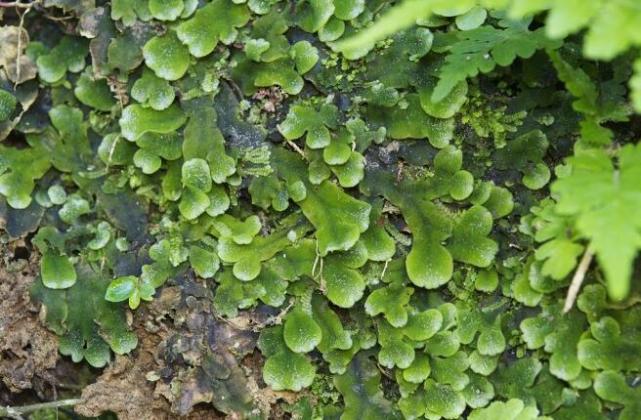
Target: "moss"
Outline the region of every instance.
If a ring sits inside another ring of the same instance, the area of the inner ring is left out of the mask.
[[[14,247],[32,243],[41,252],[40,275],[32,294],[44,307],[43,322],[60,337],[60,353],[102,368],[116,355],[130,354],[155,322],[173,322],[160,346],[173,367],[159,370],[175,415],[186,415],[197,402],[209,402],[237,417],[292,415],[351,418],[596,418],[600,415],[634,419],[639,411],[634,379],[640,371],[639,288],[634,279],[641,226],[638,214],[641,152],[627,93],[638,107],[639,63],[633,53],[598,65],[582,57],[612,59],[605,40],[613,38],[613,52],[639,45],[633,34],[639,13],[618,2],[587,2],[575,16],[564,2],[507,2],[498,10],[463,0],[447,2],[335,0],[216,0],[204,3],[188,0],[115,0],[109,5],[56,1],[31,10],[20,30],[10,7],[0,30],[0,140],[0,206],[0,221]],[[593,253],[597,259],[584,273],[575,308],[563,315],[563,300],[581,257],[588,266]],[[67,13],[64,20],[51,20],[55,6]]]

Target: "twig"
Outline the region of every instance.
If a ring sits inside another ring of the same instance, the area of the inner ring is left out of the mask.
[[[319,251],[318,241],[316,241],[316,257],[313,264],[312,269],[312,276],[314,280],[319,279],[319,290],[324,293],[326,291],[325,286],[325,282],[323,274],[323,265],[324,261]],[[317,274],[317,268],[319,269]]]
[[[0,8],[13,8],[11,7],[30,9],[33,5],[33,3],[23,3],[18,1],[10,2],[1,2],[0,0]]]
[[[583,281],[586,273],[593,258],[594,252],[591,247],[588,247],[585,252],[573,277],[566,298],[563,310],[563,314],[569,312],[573,306]]]
[[[386,260],[381,274],[380,276],[380,280],[382,281],[386,273],[390,260]]]
[[[19,24],[17,45],[16,62],[16,79],[14,85],[14,91],[16,88],[20,81],[21,73],[21,60],[20,62],[22,51],[22,33],[24,29],[24,19],[27,14],[31,9],[31,7],[27,7],[24,13],[19,13],[20,17]]]
[[[307,160],[307,158],[304,152],[297,144],[292,141],[288,139],[286,139],[286,143],[291,147],[299,154],[303,157],[304,160]]]
[[[38,410],[56,408],[69,406],[73,406],[82,402],[82,399],[78,398],[74,399],[70,399],[54,401],[23,406],[17,407],[12,407],[8,406],[4,407],[0,407],[0,417],[9,417],[20,418],[22,415],[30,413]]]
[[[258,332],[267,326],[276,325],[281,324],[284,317],[294,305],[294,301],[290,300],[285,308],[281,309],[277,315],[267,318],[264,322],[258,323],[252,327],[252,331]]]

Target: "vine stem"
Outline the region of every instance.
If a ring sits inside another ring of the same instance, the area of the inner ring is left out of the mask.
[[[4,407],[0,406],[0,417],[4,417],[21,418],[22,415],[30,413],[38,410],[56,408],[62,407],[73,406],[82,402],[83,399],[77,398],[75,399],[70,399],[60,400],[17,407],[13,407],[7,406]]]
[[[591,247],[588,247],[585,252],[573,277],[565,301],[563,309],[564,314],[570,311],[573,306],[583,281],[586,273],[593,258],[594,252]]]

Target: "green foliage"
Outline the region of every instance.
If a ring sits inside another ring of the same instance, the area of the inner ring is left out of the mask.
[[[42,281],[45,286],[52,289],[65,289],[74,285],[77,279],[77,275],[73,265],[69,258],[65,256],[57,255],[53,253],[48,253],[43,256],[41,263],[41,271]]]
[[[83,40],[76,37],[72,37],[64,36],[58,44],[46,54],[39,55],[36,61],[39,76],[44,82],[53,84],[61,81],[64,77],[67,71],[78,72],[85,68],[85,57],[87,53],[86,44]]]
[[[323,104],[318,111],[309,106],[303,105],[295,105],[290,109],[287,118],[279,125],[279,130],[284,137],[288,140],[294,140],[305,135],[305,142],[307,146],[313,149],[325,148],[330,145],[330,133],[329,128],[336,128],[337,111],[336,107],[330,104]]]
[[[505,402],[494,402],[485,408],[475,410],[470,414],[469,418],[473,420],[495,419],[497,418],[514,420],[518,419],[531,420],[542,419],[547,418],[538,416],[538,410],[534,407],[526,407],[522,401],[518,399],[511,399]]]
[[[35,185],[34,182],[45,174],[51,165],[45,148],[38,145],[19,150],[20,149],[10,148],[0,145],[0,194],[3,195],[11,206],[17,209],[23,209],[27,207],[31,204],[32,200],[31,194]]]
[[[565,83],[568,90],[576,99],[573,103],[573,108],[584,116],[581,122],[581,144],[598,146],[607,144],[611,142],[613,135],[612,131],[602,125],[609,121],[627,121],[629,112],[627,106],[622,105],[618,96],[620,89],[615,89],[613,94],[606,95],[601,92],[599,87],[591,80],[589,75],[580,67],[571,65],[555,50],[548,53],[557,71],[558,77]],[[608,82],[614,89],[618,81],[614,79]]]
[[[391,284],[393,285],[378,289],[372,292],[367,299],[365,306],[367,313],[372,316],[375,316],[382,313],[390,324],[395,327],[401,327],[407,324],[408,318],[407,308],[409,303],[410,298],[414,291],[412,288],[404,287],[399,284]]]
[[[372,361],[363,355],[359,355],[349,365],[347,371],[343,374],[334,378],[334,383],[336,387],[343,396],[345,402],[346,408],[341,417],[344,419],[366,419],[387,418],[399,418],[398,414],[393,408],[389,401],[385,398],[380,387],[380,374]]]
[[[71,356],[73,362],[80,362],[84,358],[91,365],[95,367],[105,366],[110,360],[110,349],[118,354],[128,353],[136,347],[137,343],[136,335],[130,331],[126,323],[125,314],[119,305],[107,302],[104,298],[108,283],[101,273],[94,271],[86,265],[77,267],[78,281],[72,286],[63,291],[50,289],[40,282],[36,283],[33,292],[34,297],[43,304],[46,309],[46,317],[45,322],[48,327],[60,335],[60,353]]]
[[[259,341],[258,346],[263,354],[267,357],[263,371],[263,378],[267,384],[271,386],[274,390],[288,390],[299,391],[303,388],[310,386],[314,378],[315,372],[315,368],[303,354],[295,353],[288,349],[283,338],[283,327],[278,326],[266,329],[262,331]]]
[[[321,342],[322,336],[322,331],[320,327],[314,320],[311,315],[301,309],[297,308],[289,312],[288,316],[284,319],[283,337],[286,344],[289,349],[297,353],[305,353],[309,352],[313,349]]]
[[[179,40],[175,32],[171,31],[164,35],[154,37],[146,43],[143,49],[143,55],[145,60],[145,64],[160,78],[171,81],[179,79],[186,74],[189,64],[189,54],[188,50]]]
[[[561,379],[569,381],[577,378],[581,372],[581,364],[578,357],[577,347],[586,324],[585,318],[579,311],[573,311],[564,317],[560,313],[560,305],[551,305],[544,308],[543,312],[537,317],[523,320],[520,326],[524,339],[529,349],[536,349],[544,346],[545,351],[551,353],[550,362],[550,372]]]
[[[110,111],[115,103],[113,96],[106,81],[101,79],[95,80],[88,72],[84,72],[78,80],[75,88],[74,89],[74,93],[80,102],[90,107],[100,111]]]
[[[576,419],[640,417],[635,382],[641,367],[639,286],[635,279],[640,226],[638,215],[641,154],[631,100],[639,103],[638,11],[622,1],[406,0],[401,2],[350,0],[212,0],[115,0],[107,5],[46,2],[33,7],[22,21],[11,6],[2,8],[0,34],[0,240],[10,254],[26,247],[40,263],[31,297],[42,305],[42,322],[59,336],[60,353],[101,368],[116,354],[128,354],[138,345],[134,330],[162,338],[154,359],[172,364],[144,369],[149,382],[158,378],[171,417],[187,415],[195,404],[211,404],[230,417],[371,418]],[[564,314],[563,306],[572,277],[581,281],[575,306]]]
[[[237,33],[235,28],[246,24],[249,19],[249,14],[245,5],[235,4],[228,0],[214,0],[214,1],[197,10],[192,18],[180,24],[177,28],[177,33],[179,40],[188,47],[191,54],[196,57],[204,57],[211,53],[214,49],[219,41],[226,44],[230,44],[235,40]]]
[[[581,10],[576,10],[571,4],[560,1],[545,3],[532,2],[529,6],[526,2],[518,1],[511,6],[510,13],[513,17],[536,13],[543,10],[549,10],[546,22],[546,33],[553,38],[561,38],[579,30],[589,24],[589,30],[584,39],[585,43],[584,48],[586,56],[590,58],[610,59],[639,42],[632,28],[634,24],[640,18],[639,11],[625,3],[602,4],[596,1],[588,1],[582,4]],[[617,34],[611,34],[610,30],[617,28]]]
[[[134,99],[142,104],[148,105],[155,110],[161,111],[169,107],[174,102],[175,94],[174,90],[168,82],[155,76],[153,73],[146,71],[141,78],[136,81],[132,88],[131,94]]]
[[[605,400],[619,404],[624,407],[620,414],[619,418],[624,420],[636,418],[641,412],[641,406],[639,405],[638,390],[629,387],[622,374],[609,370],[601,373],[595,378],[594,385],[594,389],[597,395]]]
[[[120,302],[128,299],[130,309],[135,309],[139,306],[141,299],[147,301],[151,301],[155,290],[153,286],[147,282],[140,282],[138,278],[134,276],[125,276],[114,279],[109,285],[105,293],[105,300],[112,302]]]
[[[448,145],[453,136],[454,126],[454,121],[451,119],[446,119],[434,118],[427,114],[421,106],[419,95],[415,94],[410,94],[405,98],[407,102],[405,109],[395,105],[392,109],[382,108],[373,108],[369,116],[375,121],[379,121],[387,128],[387,132],[390,137],[394,139],[422,139],[427,138],[431,145],[437,148],[442,148]]]
[[[537,130],[526,133],[511,141],[503,148],[497,151],[494,160],[497,167],[501,169],[517,169],[523,173],[522,183],[528,188],[535,190],[543,187],[549,182],[551,175],[550,171],[543,159],[550,143],[543,132]]]
[[[637,180],[639,176],[638,169],[641,162],[641,146],[627,145],[618,151],[616,168],[606,152],[599,150],[577,150],[575,156],[568,159],[569,172],[554,183],[552,189],[558,196],[556,211],[563,215],[573,216],[576,229],[582,238],[588,241],[605,273],[610,296],[615,299],[623,299],[628,293],[630,283],[631,265],[638,249],[639,237],[639,223],[635,216],[639,192]],[[583,187],[590,184],[589,192]]]
[[[472,193],[473,178],[470,173],[460,169],[462,164],[462,153],[450,145],[438,152],[434,159],[435,172],[433,176],[414,181],[407,180],[396,185],[390,177],[378,173],[371,181],[371,187],[400,208],[413,235],[413,246],[405,261],[409,278],[417,286],[433,289],[443,285],[452,277],[454,259],[459,261],[486,268],[492,261],[497,251],[497,243],[486,237],[492,228],[492,214],[482,206],[475,206],[459,214],[452,213],[432,200],[448,196],[455,199],[464,199]]]
[[[140,105],[134,104],[125,108],[119,121],[123,137],[130,141],[136,141],[146,133],[154,133],[163,134],[170,133],[181,127],[185,122],[185,117],[180,108],[176,106],[172,106],[162,111],[158,111],[149,108],[145,108]]]
[[[580,341],[578,347],[578,356],[582,365],[588,369],[593,370],[638,370],[641,366],[641,361],[638,356],[639,345],[638,340],[638,335],[634,331],[627,328],[623,336],[619,323],[614,319],[610,317],[603,317],[598,321],[591,324],[590,331],[593,338],[585,338]]]
[[[520,22],[510,23],[506,28],[496,28],[489,26],[482,26],[475,29],[458,32],[454,43],[447,50],[448,54],[442,66],[439,70],[439,80],[432,93],[431,100],[437,102],[442,100],[460,83],[469,77],[473,77],[480,73],[487,73],[493,70],[496,65],[503,66],[509,66],[517,57],[526,58],[531,57],[537,49],[553,48],[559,45],[558,43],[548,40],[541,28],[530,32],[526,23]]]

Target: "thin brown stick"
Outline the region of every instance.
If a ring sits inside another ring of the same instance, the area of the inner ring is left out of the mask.
[[[290,140],[286,139],[286,143],[300,155],[302,156],[304,160],[307,160],[307,158],[304,152],[297,144]]]
[[[20,60],[22,55],[22,33],[24,29],[24,22],[26,14],[31,10],[31,6],[22,13],[19,13],[20,17],[18,33],[17,47],[16,62],[16,79],[14,85],[14,91],[16,88],[20,81],[21,75],[21,64]]]
[[[12,407],[8,406],[4,407],[0,407],[0,417],[7,417],[20,418],[22,415],[30,413],[38,410],[56,408],[62,407],[73,406],[82,402],[82,399],[77,398],[75,399],[70,399],[54,401],[29,405],[22,406],[18,407]]]
[[[0,0],[0,8],[14,8],[12,7],[19,8],[30,9],[33,5],[33,3],[23,3],[18,1],[10,2],[1,2]]]
[[[575,272],[567,294],[563,310],[563,314],[569,312],[573,306],[587,271],[594,255],[594,251],[588,246]]]

